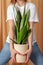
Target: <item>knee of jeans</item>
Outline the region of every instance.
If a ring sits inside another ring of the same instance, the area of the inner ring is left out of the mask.
[[[5,65],[10,59],[10,50],[8,49],[6,49],[4,53],[3,52],[3,56],[2,54],[0,60],[0,65]]]
[[[0,65],[2,65],[6,63],[10,60],[10,51],[9,47],[6,47],[6,49],[5,47],[1,53],[0,58]]]

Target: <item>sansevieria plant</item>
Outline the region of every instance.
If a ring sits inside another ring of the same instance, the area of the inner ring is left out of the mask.
[[[16,20],[15,32],[16,40],[10,39],[16,44],[26,44],[26,41],[31,32],[30,26],[28,21],[29,19],[30,14],[30,10],[29,9],[26,13],[26,6],[24,6],[24,11],[22,16],[18,8],[15,8],[17,13],[16,17],[15,21]]]

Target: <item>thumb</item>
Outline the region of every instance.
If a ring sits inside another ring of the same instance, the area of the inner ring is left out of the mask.
[[[16,54],[14,54],[14,56],[12,58],[13,62],[16,63]]]
[[[26,63],[29,61],[28,54],[25,62]]]

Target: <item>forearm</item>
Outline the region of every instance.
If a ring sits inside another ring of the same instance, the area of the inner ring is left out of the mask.
[[[32,42],[33,38],[32,40],[33,36],[33,22],[31,22],[30,25],[31,32],[29,37],[28,35],[28,37],[29,49],[32,49]]]
[[[31,32],[29,37],[28,37],[29,49],[32,49],[32,40],[33,36],[32,38],[32,32]]]
[[[9,38],[11,38],[10,41],[10,48],[13,48],[14,44],[13,46],[13,41],[11,39],[15,40],[14,39],[14,32],[11,30],[9,33]]]

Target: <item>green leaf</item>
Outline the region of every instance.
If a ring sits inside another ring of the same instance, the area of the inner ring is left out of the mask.
[[[16,8],[17,15],[16,16],[16,22],[18,29],[19,32],[20,30],[20,25],[22,17],[20,12],[19,9]]]
[[[27,40],[27,39],[31,32],[31,29],[29,29],[26,34],[23,40],[22,39],[22,44],[24,44]]]
[[[22,18],[20,25],[20,31],[24,25],[26,16],[25,14],[26,12],[26,4],[24,7],[24,10]]]
[[[25,44],[26,41],[31,32],[30,26],[28,21],[29,19],[30,14],[30,10],[29,9],[26,13],[26,6],[25,4],[24,9],[23,16],[21,16],[21,14],[18,8],[16,8],[17,13],[16,18],[16,24],[15,29],[16,41],[15,40],[11,40],[15,43],[18,44]]]
[[[26,32],[27,28],[25,25],[20,31],[19,34],[19,39],[18,40],[20,44],[25,35],[27,31]]]
[[[26,14],[26,18],[24,26],[25,24],[26,26],[29,19],[30,14],[30,10],[28,10]]]

